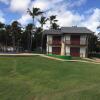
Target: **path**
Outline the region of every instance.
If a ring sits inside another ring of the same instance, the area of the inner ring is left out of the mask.
[[[97,62],[97,60],[92,60],[88,58],[84,58],[92,61],[79,60],[66,60],[58,58],[47,56],[43,54],[37,54],[33,53],[35,54],[31,53],[21,53],[15,54],[11,54],[3,53],[5,54],[1,53],[0,56],[35,56],[35,55],[43,57],[54,60],[62,61],[75,62],[82,62],[87,63],[100,64],[99,60],[100,62],[100,60],[99,58]]]

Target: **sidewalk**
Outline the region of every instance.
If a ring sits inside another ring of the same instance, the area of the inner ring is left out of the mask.
[[[54,60],[62,61],[66,62],[64,61],[69,62],[80,62],[89,63],[96,64],[100,64],[99,60],[100,62],[100,59],[96,61],[96,60],[87,61],[83,60],[67,60],[53,57],[47,56],[43,54],[37,54],[33,53],[35,54],[31,53],[23,53],[13,54],[1,53],[0,56],[39,56],[43,57]],[[89,58],[84,58],[87,59]]]
[[[96,64],[100,64],[100,62],[96,62],[95,60],[91,60],[94,62],[89,61],[79,60],[66,60],[58,58],[48,56],[44,55],[40,55],[40,56],[48,58],[54,60],[62,61],[73,62],[80,62],[89,63]]]

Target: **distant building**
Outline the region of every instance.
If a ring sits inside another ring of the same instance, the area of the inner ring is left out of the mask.
[[[72,27],[62,27],[61,29],[57,30],[52,29],[48,30],[45,30],[44,32],[47,36],[47,42],[46,46],[47,46],[46,48],[47,54],[51,54],[64,55],[70,55],[76,57],[87,57],[88,55],[88,47],[89,43],[88,40],[89,42],[89,37],[94,34],[93,32],[85,27],[78,27],[74,26]]]

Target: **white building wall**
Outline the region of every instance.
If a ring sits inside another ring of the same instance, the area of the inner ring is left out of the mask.
[[[66,46],[66,50],[65,51],[67,56],[71,55],[70,54],[70,47],[68,46]]]
[[[48,42],[51,42],[52,44],[52,35],[47,35],[47,47],[46,49],[47,53],[52,53],[52,46],[48,44]]]
[[[84,35],[81,35],[80,38],[80,44],[86,44],[87,43],[86,38],[88,36]]]
[[[49,49],[49,53],[53,54],[52,53],[52,46],[49,46],[48,49]]]
[[[69,56],[70,54],[70,46],[67,46],[66,44],[65,50],[65,54]],[[65,37],[65,41],[69,42],[70,44],[70,41],[71,35],[66,35]]]
[[[72,37],[70,35],[66,35],[65,37],[65,41],[66,40],[70,41],[70,37]]]
[[[86,57],[86,47],[80,47],[80,57]]]
[[[80,38],[80,44],[87,44],[87,35],[81,35]],[[86,47],[80,47],[80,57],[86,57]]]
[[[52,35],[47,35],[47,42],[51,41],[52,43]]]
[[[61,55],[65,55],[65,36],[62,36],[61,39]]]

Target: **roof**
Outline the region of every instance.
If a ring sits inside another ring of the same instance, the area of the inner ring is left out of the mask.
[[[74,26],[72,27],[62,27],[61,29],[62,33],[95,33],[85,27],[78,27]]]
[[[61,34],[61,30],[59,29],[60,30],[50,29],[49,30],[45,30],[44,33],[45,34]]]
[[[68,34],[73,33],[86,34],[93,34],[95,32],[93,32],[87,28],[85,27],[79,27],[73,26],[71,27],[61,27],[61,29],[55,30],[54,29],[46,30],[43,32],[46,34],[67,34],[70,33]]]

